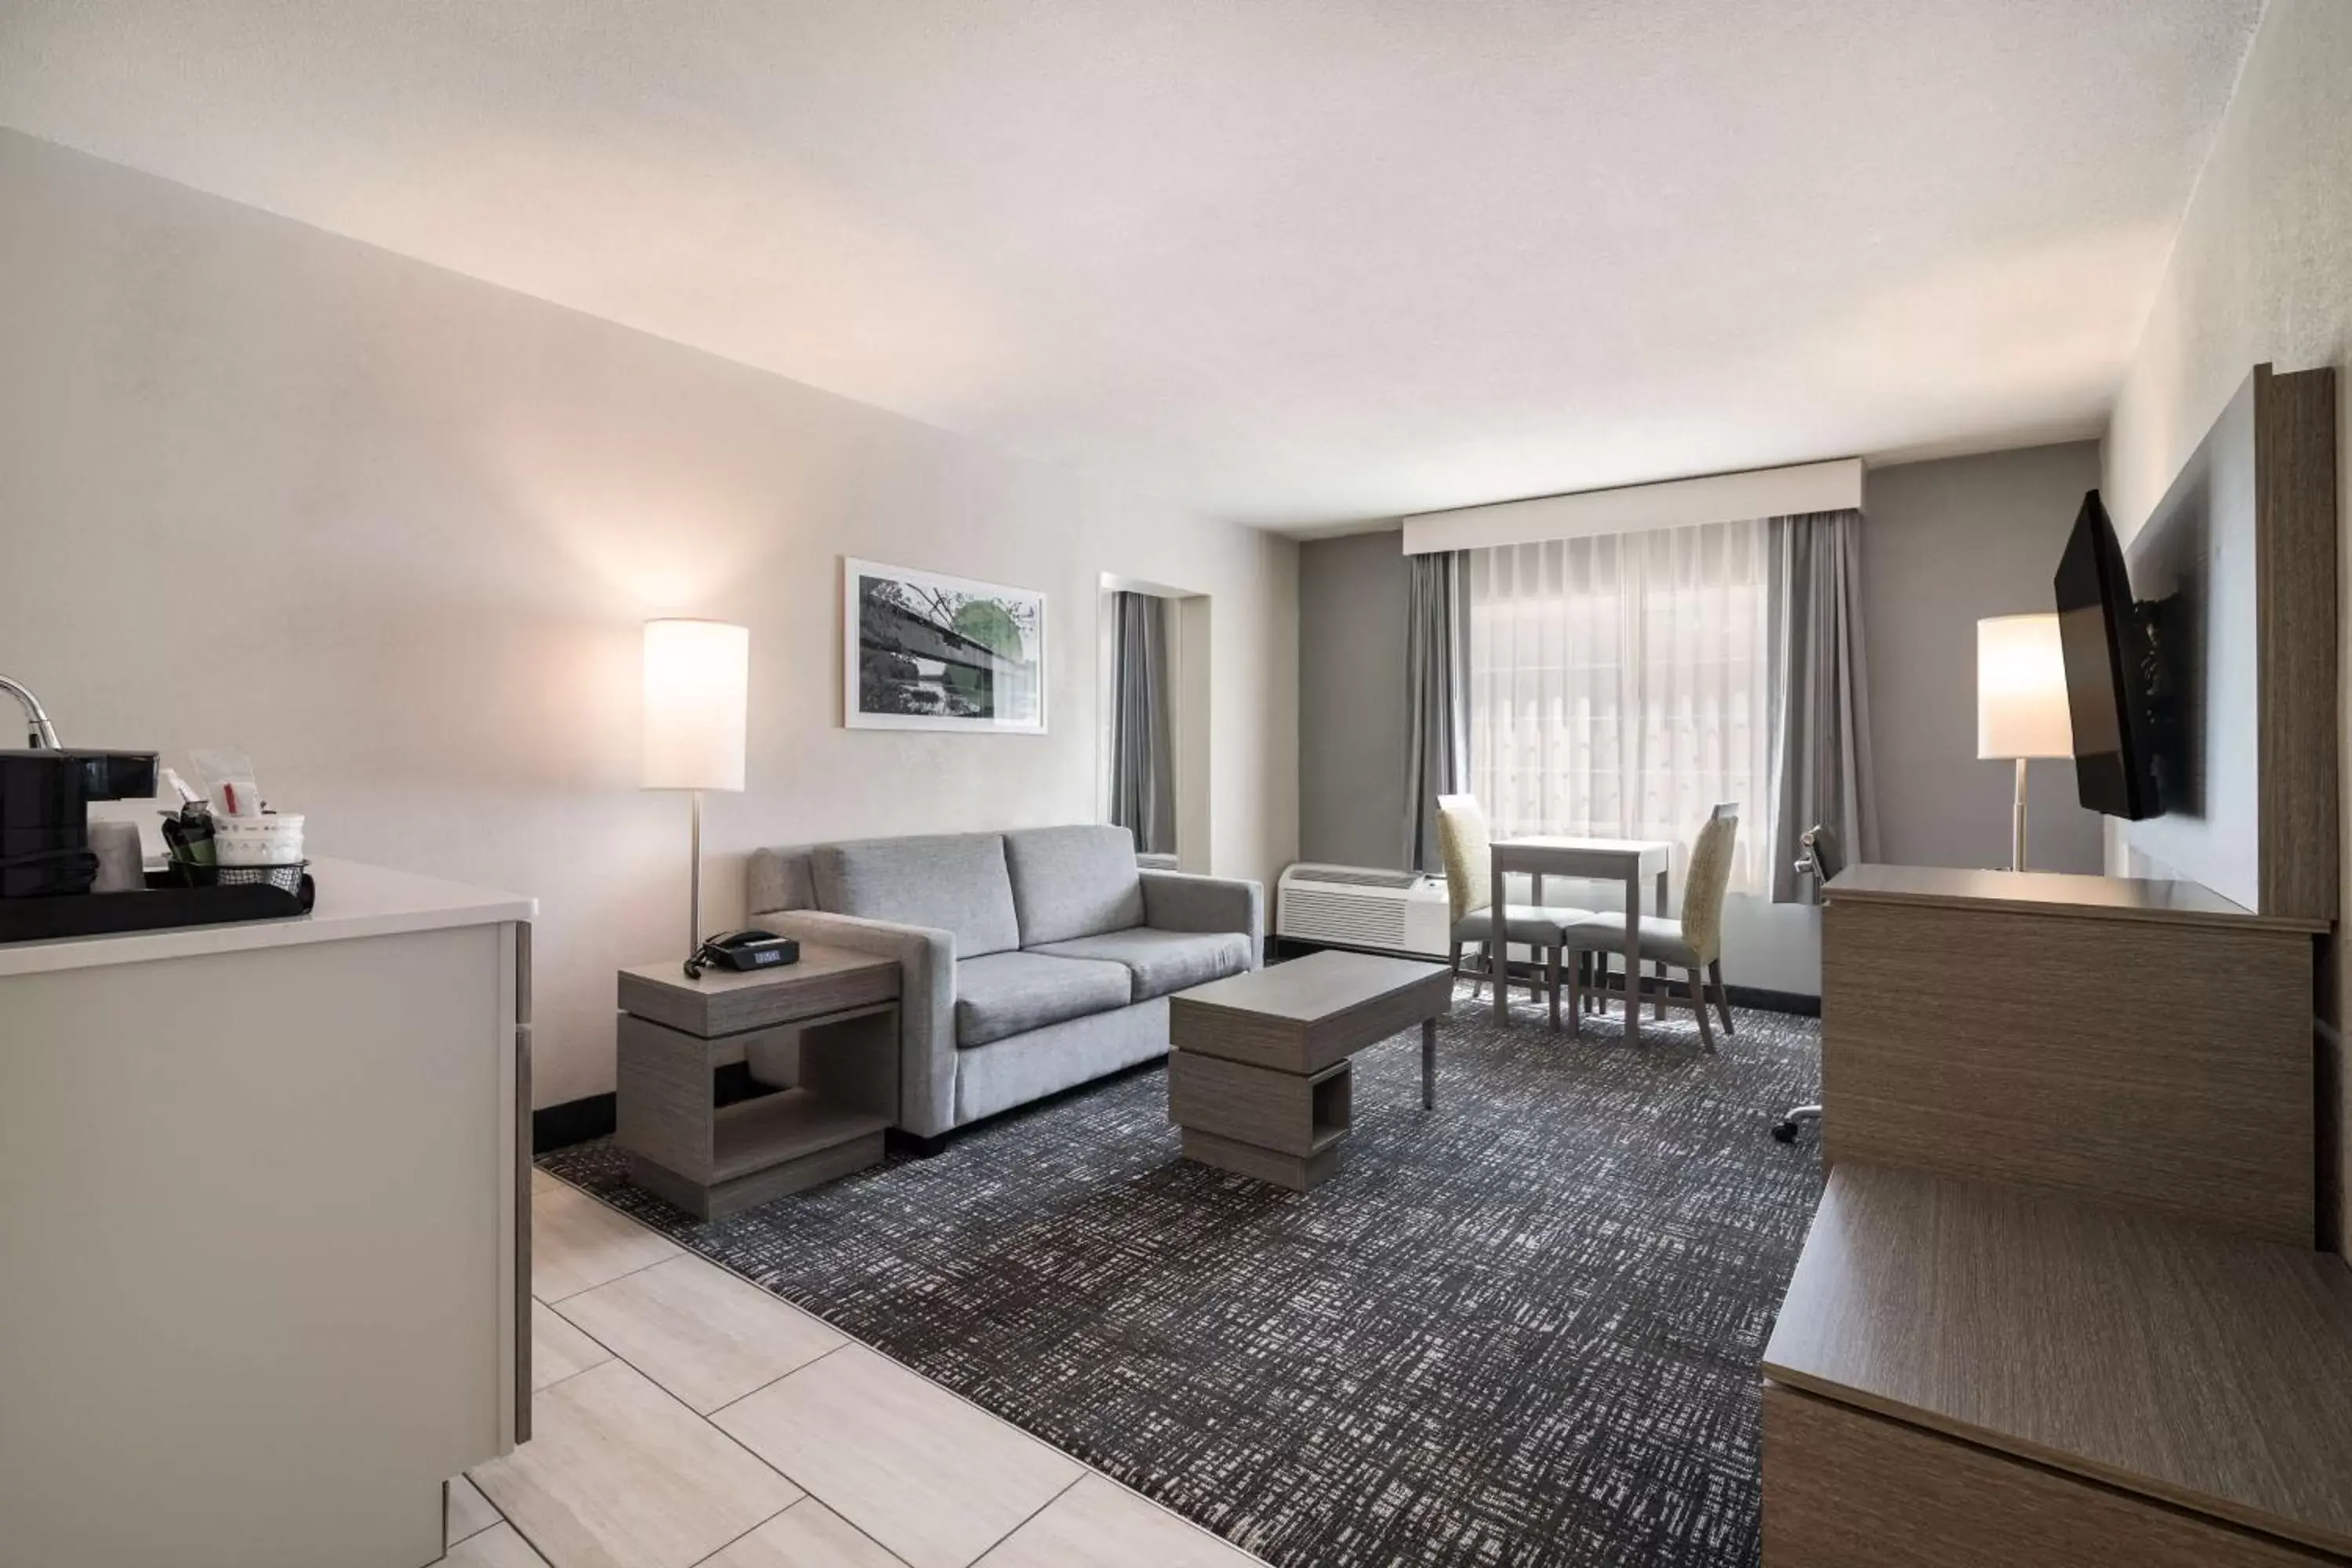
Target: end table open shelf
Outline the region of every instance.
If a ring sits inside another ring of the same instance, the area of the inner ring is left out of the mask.
[[[700,1218],[715,1217],[822,1183],[881,1161],[884,1131],[898,1118],[898,970],[896,963],[843,950],[804,944],[798,964],[751,973],[712,973],[688,982],[674,965],[646,966],[620,972],[615,1142],[628,1153],[631,1181]],[[764,1094],[722,1106],[715,1104],[714,1072],[755,1056],[768,1064],[789,1063],[790,1082]]]

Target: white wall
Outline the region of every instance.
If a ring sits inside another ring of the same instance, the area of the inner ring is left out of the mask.
[[[654,613],[705,614],[752,627],[750,791],[710,800],[711,919],[740,914],[741,853],[762,842],[1083,820],[1094,816],[1097,584],[1102,572],[1190,585],[1213,596],[1211,867],[1270,880],[1297,845],[1296,545],[992,452],[908,420],[10,132],[0,136],[0,668],[42,695],[69,743],[249,749],[276,803],[309,813],[311,849],[502,886],[540,897],[538,1102],[555,1103],[610,1088],[614,967],[677,953],[685,918],[687,803],[637,791],[639,622]],[[852,731],[839,727],[839,557],[848,553],[1035,587],[1049,594],[1051,734],[1044,738]]]
[[[2138,529],[2253,364],[2269,360],[2284,372],[2332,364],[2338,374],[2338,515],[2352,494],[2352,5],[2343,0],[2271,0],[2195,195],[2107,433],[2105,463],[2109,508],[2126,539]],[[2352,1163],[2352,1079],[2335,1047],[2322,1060],[2332,1081],[2323,1086],[2322,1107],[2337,1160],[2322,1196],[2324,1212],[2333,1208],[2339,1250],[2352,1228],[2340,1173]],[[2340,942],[2331,942],[2329,1014],[2341,1021]],[[2339,584],[2352,564],[2339,525]],[[2352,671],[2339,656],[2343,692],[2352,697]],[[2352,876],[2352,847],[2339,862]],[[2338,819],[2352,830],[2352,805]]]
[[[2352,7],[2338,0],[2272,0],[2193,197],[2105,437],[2105,499],[2120,533],[2134,534],[2255,363],[2272,360],[2282,372],[2330,364],[2352,373]],[[2339,440],[2339,459],[2352,478],[2352,441]],[[2339,416],[2352,420],[2352,402],[2339,381]]]

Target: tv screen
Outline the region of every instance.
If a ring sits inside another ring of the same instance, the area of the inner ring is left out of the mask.
[[[2150,818],[2162,811],[2153,758],[2147,649],[2119,541],[2095,489],[2085,496],[2054,578],[2080,803],[2086,808],[2129,820]]]

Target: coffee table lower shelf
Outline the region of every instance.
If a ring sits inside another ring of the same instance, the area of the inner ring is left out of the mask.
[[[1336,1139],[1307,1156],[1295,1155],[1186,1127],[1181,1131],[1181,1155],[1199,1163],[1304,1194],[1335,1174],[1339,1155]]]

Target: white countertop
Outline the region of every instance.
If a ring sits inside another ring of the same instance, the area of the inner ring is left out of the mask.
[[[286,920],[245,921],[37,942],[0,943],[0,976],[184,957],[536,919],[537,900],[362,864],[332,859],[312,859],[310,868],[318,896],[310,914]]]

